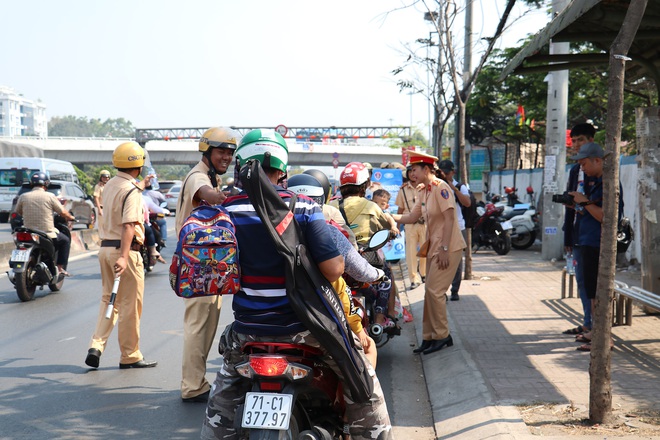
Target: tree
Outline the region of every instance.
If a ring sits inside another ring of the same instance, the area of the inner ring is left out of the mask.
[[[631,0],[619,33],[611,45],[609,62],[608,103],[606,141],[606,150],[611,153],[605,158],[603,177],[603,210],[605,214],[603,218],[598,277],[598,287],[596,295],[590,369],[590,383],[589,416],[592,423],[608,423],[612,416],[611,370],[611,352],[610,347],[612,315],[611,303],[613,299],[616,256],[616,242],[619,196],[619,158],[624,101],[623,96],[626,58],[644,14],[648,0]]]
[[[100,119],[70,116],[54,117],[48,122],[48,131],[50,136],[79,137],[104,137],[127,138],[133,138],[135,133],[135,128],[131,122],[123,118],[111,119],[106,119],[103,123]]]

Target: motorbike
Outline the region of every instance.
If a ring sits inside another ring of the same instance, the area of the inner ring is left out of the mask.
[[[478,206],[477,209],[478,218],[473,229],[472,235],[474,251],[476,251],[483,247],[490,247],[499,255],[505,255],[511,250],[511,239],[510,232],[513,228],[511,222],[503,218],[502,214],[504,210],[503,206],[497,206],[492,203],[488,203],[483,206]]]
[[[320,359],[324,354],[319,348],[299,344],[268,342],[248,342],[242,348],[243,352],[248,355],[247,360],[236,365],[235,369],[243,378],[251,383],[250,390],[246,395],[244,403],[236,409],[235,426],[239,439],[333,440],[343,438],[345,405],[341,381],[334,371]],[[376,240],[383,240],[383,246],[389,238],[389,231],[381,231],[385,234],[376,233],[369,242],[375,246]]]
[[[367,330],[369,335],[374,341],[377,348],[384,346],[390,339],[401,334],[401,328],[398,324],[398,318],[387,315],[387,317],[393,321],[395,326],[385,327],[375,322],[376,311],[376,296],[378,291],[385,290],[390,290],[392,286],[392,281],[389,277],[385,276],[376,282],[372,283],[361,283],[354,280],[347,275],[343,275],[351,290],[354,305],[363,311],[362,318],[362,326]],[[371,238],[366,248],[360,249],[360,253],[364,255],[369,252],[374,252],[383,247],[390,240],[389,231],[382,230],[375,233]]]
[[[165,247],[165,243],[162,237],[159,224],[156,221],[157,219],[166,217],[163,214],[149,213],[150,224],[154,235],[156,246],[156,251],[160,253],[161,249]],[[145,274],[152,271],[154,267],[151,263],[151,259],[149,254],[149,250],[146,244],[143,244],[140,248],[140,253],[143,260],[143,264],[145,272]]]
[[[504,211],[504,218],[508,219],[512,224],[514,231],[511,235],[511,244],[513,248],[521,250],[527,249],[533,245],[537,237],[540,236],[540,223],[538,214],[533,203],[533,189],[530,185],[527,189],[527,193],[532,203],[515,203],[509,214],[506,207]],[[519,200],[515,192],[515,187],[511,196],[515,196],[515,200]]]
[[[14,232],[14,240],[16,247],[12,252],[9,262],[10,269],[7,273],[10,281],[15,287],[19,299],[24,302],[33,300],[37,286],[41,290],[47,285],[52,292],[60,291],[64,282],[64,276],[58,273],[57,264],[57,252],[53,240],[48,237],[45,232],[29,229],[19,225]],[[56,215],[54,219],[55,227],[62,233],[71,238],[68,222],[61,215]]]

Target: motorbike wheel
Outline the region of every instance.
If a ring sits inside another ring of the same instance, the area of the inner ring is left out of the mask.
[[[37,261],[35,255],[31,255],[29,260],[26,265],[24,271],[16,275],[21,275],[16,277],[16,291],[18,296],[21,301],[25,302],[33,300],[37,285],[32,281],[31,276]]]
[[[64,277],[61,277],[60,281],[52,283],[48,285],[49,289],[53,292],[57,292],[60,291],[63,285],[64,281]]]
[[[523,250],[528,248],[532,246],[536,239],[536,231],[532,231],[529,233],[523,234],[519,234],[515,237],[511,237],[511,246],[516,249]]]
[[[491,246],[495,252],[499,255],[506,255],[510,251],[511,247],[511,239],[510,235],[503,230],[501,225],[499,223],[494,225],[495,236],[492,240]]]

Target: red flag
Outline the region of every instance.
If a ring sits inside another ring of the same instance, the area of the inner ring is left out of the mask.
[[[524,108],[520,103],[518,106],[515,119],[517,125],[522,126],[525,124],[525,113]]]

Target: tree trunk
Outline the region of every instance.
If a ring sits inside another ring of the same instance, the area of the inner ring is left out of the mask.
[[[459,145],[458,155],[460,159],[460,172],[461,180],[465,183],[469,183],[468,174],[468,164],[466,159],[465,146],[465,136],[466,102],[459,98],[457,98],[458,119],[457,130],[457,137]],[[472,240],[471,229],[466,228],[466,247],[465,254],[464,279],[468,280],[472,279],[472,254],[471,256]]]
[[[625,19],[619,32],[610,49],[608,104],[606,126],[606,150],[610,154],[605,158],[603,173],[603,216],[598,277],[598,287],[596,295],[590,369],[590,388],[589,411],[590,421],[594,423],[610,423],[612,418],[611,367],[611,352],[610,347],[611,335],[613,290],[616,258],[616,233],[618,218],[619,190],[619,165],[620,143],[623,108],[623,92],[625,73],[625,58],[633,41],[647,5],[647,0],[631,0]]]

